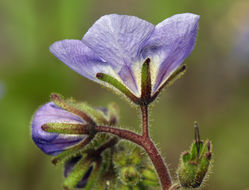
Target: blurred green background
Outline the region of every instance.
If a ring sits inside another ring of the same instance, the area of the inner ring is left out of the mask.
[[[209,138],[213,141],[215,162],[210,179],[207,183],[206,189],[217,190],[245,190],[249,188],[249,0],[156,0],[152,1],[140,0],[21,0],[17,1],[1,0],[0,5],[0,190],[42,190],[46,189],[60,190],[63,179],[62,168],[54,167],[50,162],[50,157],[42,153],[32,142],[30,132],[30,122],[32,115],[39,106],[49,101],[49,93],[58,92],[67,97],[73,97],[86,101],[95,106],[104,106],[110,102],[114,101],[120,105],[121,115],[121,124],[131,129],[138,128],[140,119],[136,116],[137,110],[133,109],[124,101],[111,92],[84,78],[67,67],[54,57],[48,50],[49,45],[58,40],[67,39],[80,39],[87,30],[99,17],[109,13],[113,13],[134,15],[149,21],[155,24],[176,13],[191,12],[201,15],[197,44],[192,54],[185,62],[188,66],[188,70],[184,77],[160,95],[160,103],[154,104],[151,116],[151,132],[154,139],[160,146],[172,172],[176,169],[180,153],[188,148],[193,138],[193,123],[196,119],[199,123],[202,137]]]

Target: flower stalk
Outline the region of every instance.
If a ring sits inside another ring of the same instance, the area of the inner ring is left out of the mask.
[[[172,181],[171,183],[171,178],[166,165],[165,164],[163,159],[160,154],[155,145],[152,141],[149,136],[148,117],[148,106],[141,106],[142,118],[142,126],[143,130],[142,135],[140,135],[131,131],[122,129],[114,128],[106,126],[96,126],[95,130],[97,131],[95,132],[104,132],[113,134],[137,144],[138,145],[144,148],[144,149],[150,158],[157,172],[163,190],[167,190],[171,187]]]
[[[114,128],[106,126],[96,126],[96,129],[95,127],[96,132],[101,132],[110,133],[118,136],[122,138],[130,141],[144,148],[144,149],[150,158],[157,172],[163,190],[167,190],[170,188],[172,181],[171,183],[171,178],[167,168],[160,154],[155,145],[151,140],[149,137],[147,137],[143,136],[131,131],[123,129]],[[145,129],[146,127],[145,122],[143,125]],[[143,121],[147,120],[145,117]]]

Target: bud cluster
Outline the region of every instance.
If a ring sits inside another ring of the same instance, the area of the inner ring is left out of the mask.
[[[107,126],[115,126],[118,122],[118,109],[115,104],[111,104],[106,108],[94,108],[85,103],[75,101],[74,99],[64,99],[61,95],[55,94],[51,94],[51,102],[40,108],[34,117],[33,122],[33,131],[37,130],[36,136],[33,136],[40,148],[46,153],[54,156],[51,162],[56,165],[60,164],[64,165],[64,172],[65,180],[63,185],[65,190],[69,190],[77,188],[100,190],[104,187],[109,190],[133,188],[143,189],[147,189],[151,186],[158,186],[157,176],[146,156],[138,147],[134,147],[129,144],[119,143],[119,138],[110,134],[104,133],[97,133],[95,129],[100,125]],[[49,148],[44,148],[43,140],[49,142]],[[54,141],[48,141],[52,134],[53,139],[60,139],[54,143]],[[50,152],[48,151],[56,148],[57,151]],[[71,139],[69,146],[68,139]],[[76,141],[71,140],[76,138]]]
[[[154,170],[146,155],[139,147],[135,147],[126,143],[124,143],[120,146],[124,148],[114,155],[114,159],[113,159],[116,172],[117,172],[120,182],[119,181],[118,189],[126,190],[131,189],[142,189],[146,190],[151,188],[152,187],[159,187],[157,175]],[[126,150],[131,150],[129,151]]]
[[[60,163],[64,163],[64,175],[66,178],[64,184],[64,189],[69,190],[75,188],[79,188],[99,190],[105,189],[112,190],[121,189],[119,190],[140,189],[148,190],[152,187],[159,187],[157,176],[151,164],[148,160],[146,155],[139,148],[123,142],[119,142],[119,139],[110,135],[102,134],[97,134],[93,140],[80,151],[63,159],[60,159]],[[60,155],[54,158],[57,159]]]

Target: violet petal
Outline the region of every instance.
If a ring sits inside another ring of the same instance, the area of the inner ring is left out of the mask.
[[[180,65],[181,65],[185,58],[189,56],[193,49],[195,45],[195,41],[198,27],[199,15],[188,13],[178,14],[166,19],[157,25],[156,26],[154,31],[150,38],[146,43],[142,52],[143,58],[151,57],[152,61],[153,68],[152,77],[152,93],[154,93]]]
[[[82,41],[101,57],[101,58],[109,63],[115,67],[115,70],[119,75],[122,81],[134,94],[139,95],[138,88],[137,80],[134,80],[134,76],[137,71],[133,69],[132,65],[137,63],[141,58],[139,52],[141,52],[141,48],[150,36],[154,29],[154,25],[146,21],[133,16],[124,15],[110,14],[111,15],[106,15],[97,20],[94,24],[83,37]]]

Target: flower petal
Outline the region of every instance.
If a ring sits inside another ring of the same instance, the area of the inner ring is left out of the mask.
[[[97,79],[96,76],[97,73],[104,73],[109,75],[115,78],[121,82],[123,83],[123,81],[118,73],[119,68],[115,65],[108,63],[99,57],[95,52],[85,45],[82,41],[78,40],[61,40],[63,41],[58,41],[51,45],[50,48],[51,53],[52,53],[59,59],[72,69],[85,77],[96,82],[101,83],[104,85],[109,86],[109,85]],[[127,85],[131,90],[136,89],[136,88],[133,83],[129,83],[131,84],[127,84]]]
[[[140,56],[141,48],[150,36],[154,29],[154,25],[148,22],[133,16],[112,14],[110,15],[106,15],[102,17],[98,20],[94,24],[83,37],[82,41],[101,57],[101,58],[109,63],[113,66],[115,66],[115,70],[119,75],[124,84],[130,88],[134,92],[132,93],[138,94],[138,85],[134,79],[135,71],[133,70],[131,65],[136,63],[141,57]]]
[[[61,40],[63,41],[58,41],[54,43],[50,46],[50,51],[59,59],[72,69],[85,77],[91,80],[97,81],[96,74],[100,72],[104,72],[107,74],[112,74],[113,70],[110,66],[111,65],[107,63],[97,56],[95,52],[93,51],[82,42],[79,40]]]
[[[54,104],[53,102],[49,102],[41,107],[36,113],[33,118],[32,123],[32,138],[35,143],[41,150],[47,154],[53,155],[57,155],[69,147],[78,143],[86,137],[83,135],[65,135],[53,133],[48,133],[41,129],[41,126],[47,123],[75,123],[84,124],[86,123],[82,119],[75,115],[62,109]]]
[[[199,15],[188,13],[178,14],[171,17],[158,24],[150,38],[146,43],[142,52],[143,58],[151,57],[153,66],[151,76],[152,74],[152,94],[155,92],[182,63],[186,57],[188,57],[194,48],[197,31],[198,27]]]
[[[134,16],[111,14],[110,15],[106,15],[97,20],[94,24],[83,37],[82,41],[93,50],[102,58],[106,61],[112,64],[117,65],[132,64],[132,61],[136,60],[140,49],[143,43],[147,40],[154,29],[154,25],[145,21]]]

